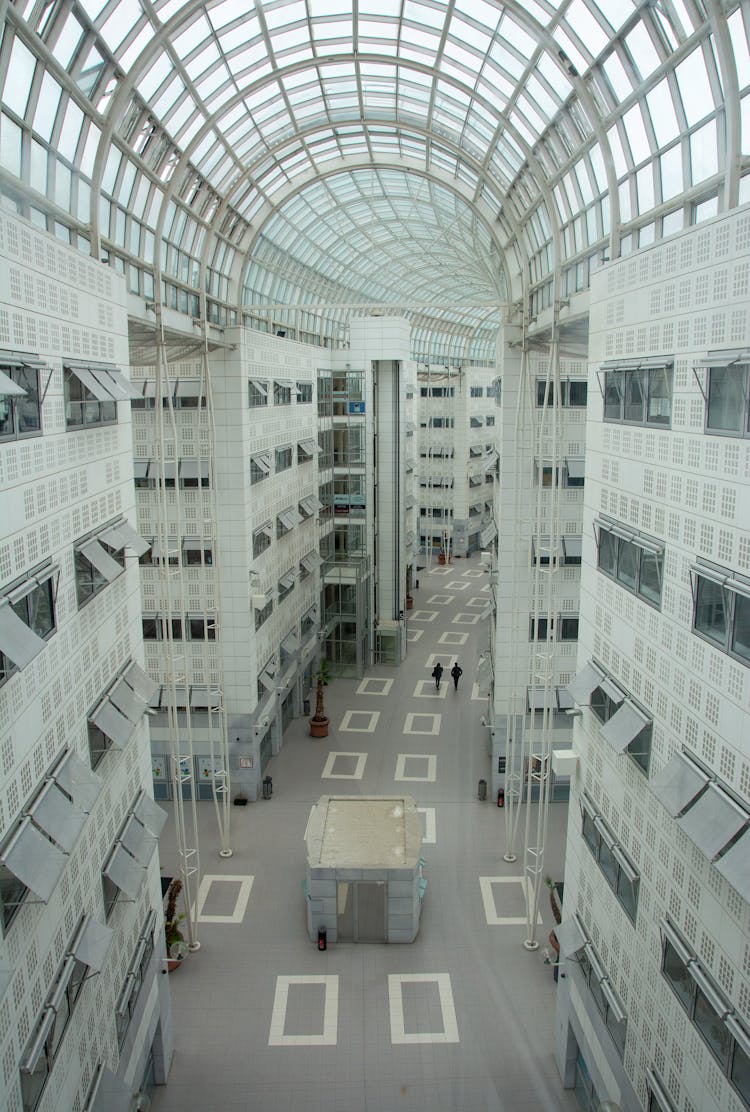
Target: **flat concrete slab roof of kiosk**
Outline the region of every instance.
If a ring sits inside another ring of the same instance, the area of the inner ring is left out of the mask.
[[[321,796],[311,813],[305,836],[308,861],[311,867],[380,868],[415,868],[420,857],[422,838],[422,823],[413,798],[409,796]]]

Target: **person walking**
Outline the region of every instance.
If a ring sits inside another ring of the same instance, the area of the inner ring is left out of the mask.
[[[440,684],[443,671],[443,667],[438,660],[432,672],[432,675],[435,680],[436,690],[439,691],[440,689]]]
[[[462,669],[459,665],[457,660],[451,669],[450,674],[453,679],[454,683],[454,689],[457,690],[458,688],[459,679],[462,674]]]

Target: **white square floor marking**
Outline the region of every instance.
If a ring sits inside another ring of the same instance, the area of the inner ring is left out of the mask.
[[[487,574],[487,572],[480,570],[467,570],[462,573],[463,577],[470,578],[480,578]]]
[[[347,711],[342,720],[339,727],[339,731],[354,732],[362,732],[373,733],[376,729],[378,720],[380,716],[380,712],[374,711]]]
[[[434,621],[438,614],[438,611],[418,610],[413,610],[410,616],[410,620],[413,621],[428,623]]]
[[[404,727],[402,731],[403,734],[430,735],[439,735],[441,724],[441,714],[411,713],[406,715]]]
[[[335,1046],[337,1042],[338,1010],[338,985],[339,977],[335,975],[299,975],[295,976],[278,976],[276,980],[276,988],[268,1042],[268,1046]],[[290,987],[298,985],[321,985],[325,985],[325,998],[322,1018],[322,1032],[316,1033],[289,1035],[284,1035],[289,992]]]
[[[451,595],[436,594],[427,599],[427,602],[431,604],[442,605],[447,605],[453,600]]]
[[[394,781],[427,782],[436,782],[436,755],[422,754],[398,754],[396,768],[394,776]],[[422,762],[426,775],[405,775],[406,760],[414,762]]]
[[[356,690],[356,694],[360,694],[376,696],[388,696],[392,687],[394,680],[390,678],[376,677],[363,678]]]
[[[436,819],[434,807],[417,807],[417,812],[424,817],[423,845],[432,845],[436,844]]]
[[[456,591],[460,591],[465,590],[469,587],[468,583],[459,581],[446,584],[446,590]]]
[[[479,615],[477,614],[459,613],[453,617],[452,624],[467,625],[474,625],[478,623],[479,619]]]
[[[460,646],[465,645],[469,637],[469,633],[449,632],[444,632],[438,639],[438,643],[454,646]]]
[[[200,883],[197,899],[197,921],[205,923],[242,923],[252,887],[254,877],[246,875],[220,875],[204,874]],[[239,888],[236,895],[234,908],[231,914],[225,915],[204,914],[203,910],[213,884],[223,883],[239,884]]]
[[[393,1044],[415,1044],[456,1043],[460,1042],[449,973],[430,974],[425,972],[414,974],[389,974],[388,981],[391,1040]],[[443,1022],[443,1031],[410,1033],[405,1032],[405,1021],[403,1005],[402,985],[415,983],[437,983]]]
[[[453,664],[457,659],[457,654],[441,653],[429,654],[425,663],[425,667],[433,668],[438,661],[442,664],[443,668],[449,672]],[[445,671],[443,677],[445,679]]]
[[[414,697],[421,698],[445,698],[450,680],[446,672],[444,671],[439,691],[436,687],[434,679],[424,680],[418,682],[414,691]]]
[[[407,642],[417,642],[422,636],[425,630],[416,630],[409,629],[407,632]]]
[[[330,752],[320,778],[343,779],[361,779],[363,775],[368,753],[355,753],[351,752],[331,751]],[[342,757],[357,758],[357,762],[353,773],[335,773],[333,770],[336,760]]]
[[[506,925],[521,926],[526,924],[526,916],[498,916],[495,900],[492,888],[496,884],[520,885],[525,905],[527,910],[531,896],[531,886],[528,877],[518,876],[479,877],[479,881],[487,925]],[[542,924],[541,915],[537,914],[537,924]]]

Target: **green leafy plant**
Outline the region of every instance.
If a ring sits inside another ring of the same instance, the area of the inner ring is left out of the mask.
[[[328,682],[330,675],[328,668],[327,661],[321,660],[317,675],[316,686],[316,699],[315,710],[311,720],[314,722],[326,722],[328,717],[325,712],[324,703],[324,695],[323,688]]]

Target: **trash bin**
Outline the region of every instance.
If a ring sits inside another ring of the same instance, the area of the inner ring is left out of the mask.
[[[310,712],[310,699],[306,697],[303,701],[303,716],[309,716]]]
[[[478,785],[478,799],[481,801],[485,801],[487,796],[487,781],[484,779],[480,779]]]
[[[325,951],[327,948],[327,929],[324,927],[320,927],[317,932],[318,948],[319,951]]]
[[[263,795],[263,799],[270,799],[272,795],[273,787],[272,779],[270,776],[266,776],[263,781],[262,787]]]

